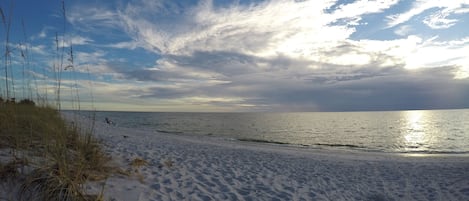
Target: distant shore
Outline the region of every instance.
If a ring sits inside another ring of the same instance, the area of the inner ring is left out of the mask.
[[[305,151],[301,148],[252,142],[244,142],[213,137],[187,136],[179,136],[144,130],[123,128],[110,125],[98,120],[95,124],[95,136],[103,142],[104,150],[110,154],[115,162],[124,169],[131,169],[134,173],[130,177],[116,176],[108,179],[104,187],[105,199],[124,200],[469,200],[469,157],[465,155],[434,155],[428,156],[367,153],[326,150]],[[99,187],[90,185],[89,191],[100,191]],[[68,120],[77,119],[70,114],[64,114]],[[88,119],[80,117],[80,121],[90,123]],[[138,160],[142,162],[137,165],[132,163]]]

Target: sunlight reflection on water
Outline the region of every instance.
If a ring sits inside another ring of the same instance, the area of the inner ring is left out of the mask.
[[[431,140],[431,136],[427,136],[430,135],[425,131],[429,128],[424,127],[426,126],[427,118],[429,118],[425,111],[402,111],[403,115],[405,119],[405,124],[401,126],[405,129],[404,135],[405,143],[404,149],[409,152],[420,151],[426,151]]]

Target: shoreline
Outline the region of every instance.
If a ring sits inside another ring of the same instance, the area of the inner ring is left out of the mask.
[[[403,111],[396,111],[391,113],[363,114],[364,116],[353,115],[341,117],[341,115],[319,115],[315,113],[280,113],[272,116],[259,113],[240,114],[236,113],[217,114],[213,113],[199,114],[160,113],[130,114],[115,112],[95,112],[98,120],[110,117],[120,126],[138,129],[144,127],[159,133],[165,133],[184,136],[188,135],[232,138],[241,141],[253,141],[262,143],[283,144],[290,144],[294,146],[327,149],[361,150],[367,152],[434,154],[469,154],[468,143],[469,137],[465,133],[469,128],[460,120],[455,119],[453,123],[447,121],[444,125],[451,125],[455,127],[442,126],[443,119],[438,121],[439,116],[445,118],[446,113],[442,114],[432,111],[428,111],[427,118],[423,118],[418,124],[411,124],[412,116],[421,116],[421,113],[410,113]],[[457,115],[467,115],[462,111],[458,111]]]
[[[108,179],[104,186],[104,195],[105,199],[124,200],[469,200],[469,157],[458,155],[437,155],[425,156],[333,150],[317,149],[312,150],[289,146],[237,141],[213,137],[185,136],[157,133],[150,131],[115,127],[96,121],[95,136],[102,141],[104,149],[121,168],[131,170],[136,173],[129,177],[116,176]],[[128,164],[137,158],[147,161],[147,165],[132,167]],[[99,192],[99,186],[90,185],[89,190]],[[66,115],[66,119],[74,119]]]

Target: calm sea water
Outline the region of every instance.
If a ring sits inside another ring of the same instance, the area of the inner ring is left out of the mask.
[[[176,134],[205,135],[263,142],[280,143],[318,148],[345,149],[350,149],[366,151],[403,153],[469,153],[469,110],[418,110],[414,111],[360,112],[327,112],[305,113],[144,113],[122,112],[96,112],[96,119],[104,121],[105,116],[109,118],[119,126],[133,128],[143,128],[166,133]]]

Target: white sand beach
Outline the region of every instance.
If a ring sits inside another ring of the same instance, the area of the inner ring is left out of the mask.
[[[428,156],[389,154],[339,150],[328,150],[248,142],[213,137],[183,136],[160,133],[147,130],[131,129],[108,125],[102,121],[96,121],[94,130],[97,138],[102,142],[104,150],[111,156],[116,166],[134,173],[130,176],[115,175],[105,181],[87,185],[87,191],[91,193],[104,192],[105,200],[121,201],[180,200],[364,200],[377,201],[400,200],[469,200],[469,155],[434,155]],[[8,183],[0,182],[3,186],[0,190],[1,198],[11,198],[15,191],[7,187]],[[64,116],[71,121],[77,121],[84,125],[90,125],[90,120],[67,113]],[[137,157],[149,163],[138,167],[129,165]]]
[[[425,156],[371,153],[316,149],[245,142],[211,137],[171,135],[142,130],[121,128],[96,121],[96,136],[103,141],[104,148],[123,169],[130,169],[129,162],[136,158],[144,159],[149,164],[134,169],[137,173],[130,178],[122,176],[115,176],[106,181],[104,191],[106,200],[279,200],[469,200],[469,157],[464,155],[445,156],[441,155]],[[90,187],[89,191],[100,191],[99,187]]]

